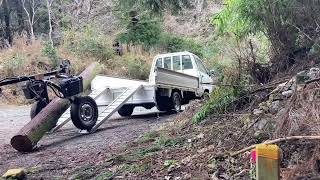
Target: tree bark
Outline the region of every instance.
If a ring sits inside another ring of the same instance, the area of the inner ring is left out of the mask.
[[[23,12],[23,8],[20,0],[16,0],[15,2],[16,6],[16,10],[18,23],[18,34],[21,35],[24,29],[24,25]]]
[[[12,43],[12,37],[10,25],[10,13],[7,0],[3,0],[3,5],[2,3],[4,14],[5,30],[5,38],[8,42],[11,47]]]
[[[53,0],[49,1],[51,0],[46,0],[47,4],[48,17],[49,25],[49,34],[48,32],[49,37],[49,41],[51,46],[53,47],[52,32],[53,28],[52,27],[51,12],[51,8]]]
[[[69,100],[65,99],[55,98],[35,117],[26,125],[11,139],[11,143],[12,147],[19,151],[24,152],[28,152],[32,151],[39,140],[44,136],[46,132],[50,131],[51,129],[55,127],[58,120],[61,116],[68,108],[70,104]],[[97,63],[93,63],[88,67],[79,75],[83,77],[83,84],[85,90],[89,87],[90,83],[95,76],[101,72],[101,66]]]
[[[24,10],[27,15],[28,19],[28,22],[30,31],[30,35],[31,43],[35,40],[34,30],[33,25],[34,25],[35,11],[35,1],[33,0],[31,1],[30,8],[30,13],[27,9],[25,2],[25,0],[21,0],[21,3]]]

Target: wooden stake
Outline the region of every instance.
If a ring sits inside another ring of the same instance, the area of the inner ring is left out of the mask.
[[[279,162],[280,158],[280,150],[278,146],[274,145],[261,144],[256,146],[256,158],[257,156],[256,165],[256,176],[257,180],[279,180],[280,178],[280,166]]]

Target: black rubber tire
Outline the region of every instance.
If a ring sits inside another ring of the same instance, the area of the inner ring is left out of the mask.
[[[202,98],[205,102],[209,100],[210,98],[210,93],[206,91],[205,91],[203,95],[202,94]]]
[[[85,96],[81,97],[76,97],[72,104],[70,109],[71,119],[73,123],[78,129],[90,131],[95,125],[97,121],[98,117],[98,107],[94,99],[88,96]]]
[[[38,101],[33,103],[31,108],[30,115],[31,119],[33,119],[37,114],[41,112],[41,110],[47,106],[47,103],[43,101]]]
[[[118,112],[120,116],[125,117],[131,116],[134,110],[134,106],[130,105],[125,105],[121,107],[118,111]]]
[[[182,100],[181,96],[178,92],[174,92],[171,97],[172,105],[174,111],[177,112],[181,112],[182,108],[181,109],[182,104]]]
[[[155,102],[157,102],[156,106],[159,111],[168,111],[172,110],[172,106],[171,101],[168,97],[160,96],[161,97],[157,97],[157,101]]]

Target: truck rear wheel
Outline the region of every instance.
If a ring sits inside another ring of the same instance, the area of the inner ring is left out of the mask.
[[[174,92],[171,98],[172,100],[172,102],[173,108],[175,112],[179,112],[181,111],[182,99],[179,93],[178,92]]]
[[[131,116],[134,110],[134,106],[130,105],[125,105],[121,107],[118,111],[118,112],[120,116],[125,117]]]
[[[206,91],[205,91],[202,96],[202,98],[205,102],[209,101],[210,97],[210,93]]]
[[[169,98],[164,96],[157,96],[157,102],[156,106],[159,111],[170,111],[172,108],[171,104],[170,106],[171,103],[169,102],[171,102]]]
[[[71,117],[71,119],[73,123],[78,129],[91,131],[90,130],[93,128],[97,121],[98,117],[98,108],[96,103],[95,100],[88,96],[85,96],[81,97],[76,97],[74,101],[71,105],[70,111]]]

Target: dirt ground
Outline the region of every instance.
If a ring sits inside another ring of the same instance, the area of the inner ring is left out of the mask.
[[[46,135],[38,144],[38,148],[32,153],[20,153],[13,149],[9,143],[12,136],[29,121],[29,106],[23,106],[19,107],[13,106],[0,106],[0,176],[7,170],[13,168],[26,168],[31,174],[31,179],[64,179],[71,178],[80,167],[84,167],[100,163],[113,155],[111,154],[121,151],[126,143],[132,141],[144,133],[157,127],[171,120],[175,115],[166,113],[158,113],[155,109],[149,110],[145,110],[142,108],[136,108],[132,118],[123,118],[116,114],[108,121],[101,126],[96,133],[87,135],[80,134],[71,122],[66,125],[58,131],[54,133]]]

